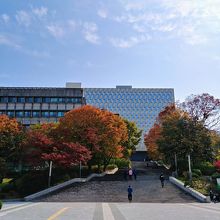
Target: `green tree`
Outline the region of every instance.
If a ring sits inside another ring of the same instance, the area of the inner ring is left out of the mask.
[[[161,134],[157,142],[160,152],[162,152],[166,160],[170,162],[172,161],[175,153],[179,156],[177,157],[184,159],[190,153],[193,163],[197,163],[201,161],[213,161],[213,149],[211,146],[211,142],[210,133],[208,129],[200,122],[196,122],[184,112],[179,109],[175,109],[162,118],[161,125]]]
[[[124,143],[123,141],[122,145],[124,148],[124,154],[126,157],[130,157],[131,156],[131,152],[136,150],[136,146],[140,143],[142,132],[142,130],[141,130],[137,127],[135,122],[130,121],[126,119],[124,119],[125,124],[126,124],[128,134],[128,138]]]

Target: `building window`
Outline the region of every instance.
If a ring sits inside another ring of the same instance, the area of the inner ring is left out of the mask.
[[[51,102],[57,103],[58,102],[58,98],[53,98],[55,97],[51,98]]]
[[[41,114],[42,117],[47,117],[45,118],[49,117],[49,112],[47,111],[43,111]]]
[[[32,113],[32,117],[40,117],[40,112],[38,111],[33,111]]]
[[[8,111],[7,114],[9,117],[15,117],[14,111]]]
[[[42,98],[40,97],[34,97],[34,102],[37,103],[41,103],[42,102]]]
[[[58,103],[65,103],[65,98],[58,98]]]
[[[48,97],[43,97],[42,100],[43,103],[50,103],[51,101],[52,100]]]
[[[78,104],[76,103],[81,103],[81,98],[67,98],[67,102],[69,103]]]
[[[8,97],[8,102],[11,103],[16,103],[16,97]]]
[[[24,103],[25,102],[25,98],[23,97],[18,97],[17,100],[18,103]]]
[[[16,117],[23,117],[24,116],[23,111],[17,111],[16,113]]]
[[[57,112],[57,117],[63,117],[64,116],[64,112]]]
[[[7,97],[0,97],[0,103],[5,103],[9,100],[8,99]]]
[[[0,111],[0,115],[6,114],[5,113],[5,111]]]
[[[33,103],[33,97],[26,97],[25,102],[29,103]]]
[[[24,113],[24,117],[31,117],[31,111],[25,111]]]
[[[55,111],[51,112],[53,111],[49,112],[50,117],[57,117],[57,113]]]

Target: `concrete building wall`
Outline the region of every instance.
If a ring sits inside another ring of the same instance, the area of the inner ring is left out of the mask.
[[[85,104],[85,100],[83,96],[83,88],[75,86],[77,88],[50,88],[20,87],[0,87],[0,114],[5,114],[11,117],[15,117],[20,122],[25,125],[47,122],[58,122],[59,118],[64,116],[65,112],[79,107]]]

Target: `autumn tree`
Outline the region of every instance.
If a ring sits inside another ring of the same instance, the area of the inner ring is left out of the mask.
[[[161,128],[156,122],[154,125],[146,135],[145,133],[144,142],[147,149],[147,152],[150,158],[154,160],[159,160],[163,158],[162,153],[159,151],[157,141],[160,137],[161,133]]]
[[[124,155],[128,157],[131,156],[131,152],[136,150],[136,146],[140,143],[142,132],[142,130],[138,129],[137,125],[133,122],[126,119],[123,119],[126,125],[128,134],[128,139],[123,143],[122,144],[124,148]]]
[[[87,148],[92,154],[92,158],[88,164],[91,167],[92,164],[96,164],[100,165],[103,164],[105,168],[110,161],[111,158],[121,157],[122,155],[123,147],[120,145],[127,140],[127,130],[125,122],[117,115],[116,115],[106,110],[102,110],[88,105],[81,108],[75,109],[65,114],[65,115],[60,121],[59,125],[57,129],[57,137],[61,140],[67,142],[79,143]]]
[[[162,123],[161,137],[157,141],[158,147],[160,152],[162,152],[166,159],[169,163],[173,158],[174,154],[178,155],[178,157],[184,159],[190,153],[193,163],[198,163],[203,160],[208,161],[212,161],[212,153],[211,140],[209,135],[209,131],[204,127],[202,123],[195,123],[192,119],[188,117],[184,117],[178,118],[178,115],[173,115],[173,118],[171,117],[166,118]]]
[[[163,159],[171,163],[174,161],[174,154],[178,155],[178,158],[186,159],[186,155],[190,154],[194,163],[203,160],[212,160],[213,150],[211,146],[211,142],[209,130],[200,122],[195,122],[189,115],[189,114],[176,107],[173,105],[165,108],[166,109],[159,114],[156,124],[149,132],[145,137],[145,142],[149,148],[150,152],[155,152],[163,155]]]
[[[2,162],[3,160],[7,163],[9,162],[17,165],[22,163],[22,159],[23,155],[22,145],[24,138],[25,138],[24,133],[22,128],[15,119],[10,119],[8,116],[4,115],[0,115],[0,155]]]
[[[204,124],[208,129],[214,129],[219,131],[220,127],[220,99],[217,99],[207,93],[204,93],[200,95],[192,95],[188,97],[187,98],[180,106],[184,111],[188,112],[194,121],[197,121]]]
[[[159,151],[158,143],[157,142],[161,137],[162,125],[162,121],[166,119],[164,118],[170,117],[176,110],[176,109],[175,105],[169,105],[171,106],[167,106],[163,111],[162,110],[159,114],[154,125],[153,126],[149,131],[149,132],[145,134],[144,141],[146,148],[147,151],[151,159],[158,160],[163,158],[163,156],[162,152]]]
[[[26,154],[27,162],[33,165],[37,166],[44,166],[44,162],[52,161],[58,167],[71,167],[75,165],[79,164],[79,162],[86,163],[91,157],[90,153],[87,148],[83,146],[78,143],[71,143],[60,142],[53,138],[48,136],[48,132],[46,129],[44,130],[41,128],[50,128],[46,125],[42,125],[40,129],[31,130],[27,133],[26,150]]]

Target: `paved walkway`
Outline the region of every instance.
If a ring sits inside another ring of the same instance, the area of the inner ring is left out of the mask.
[[[137,174],[137,180],[123,180],[123,171],[119,172],[114,175],[109,175],[103,178],[97,178],[93,181],[74,185],[66,190],[60,192],[39,200],[45,202],[127,202],[127,189],[128,185],[131,185],[133,189],[133,202],[164,203],[188,203],[197,202],[192,197],[179,190],[168,181],[169,180],[165,181],[165,187],[161,189],[159,178],[160,170],[149,168],[143,168],[139,167]]]
[[[194,203],[189,203],[185,204],[181,203],[168,203],[164,204],[160,203],[96,203],[76,203],[78,202],[59,203],[55,202],[47,203],[42,202],[38,203],[31,203],[19,208],[7,211],[0,211],[0,219],[3,220],[72,220],[70,219],[79,220],[144,220],[148,219],[153,220],[159,220],[163,219],[174,220],[178,219],[179,220],[219,220],[220,210],[220,204]]]

